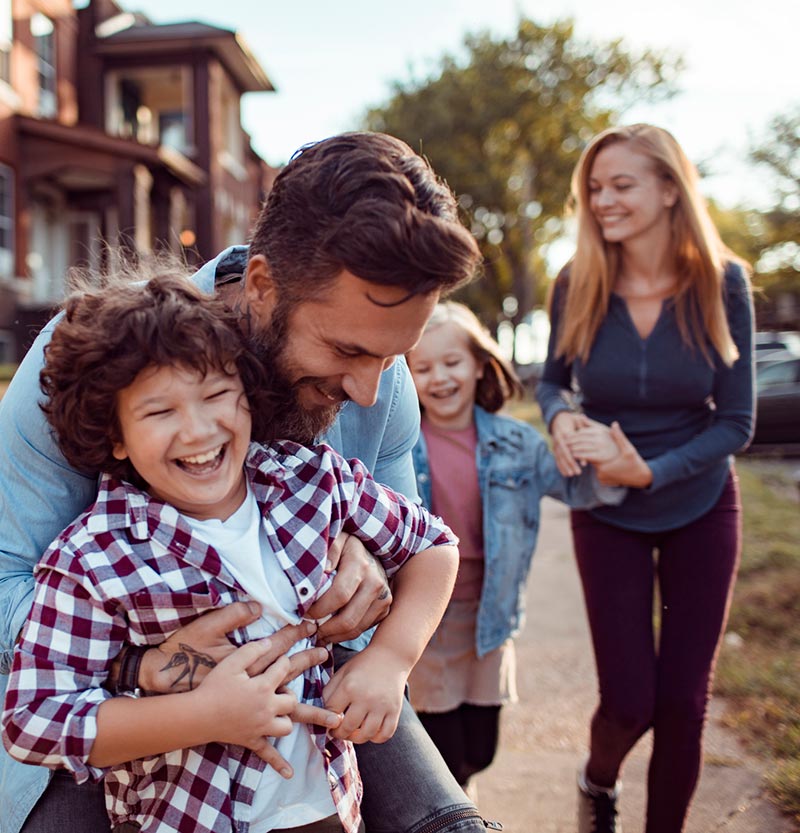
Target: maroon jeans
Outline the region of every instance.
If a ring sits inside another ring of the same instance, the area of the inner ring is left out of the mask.
[[[703,731],[718,648],[724,630],[741,550],[741,511],[737,481],[733,470],[717,503],[708,513],[683,527],[663,533],[640,533],[619,528],[597,520],[585,511],[572,511],[573,540],[591,630],[601,699],[592,720],[587,776],[596,785],[614,786],[626,754],[649,728],[653,730],[653,751],[649,767],[646,833],[681,833],[701,768]],[[660,626],[656,645],[653,604],[657,585],[660,605]]]

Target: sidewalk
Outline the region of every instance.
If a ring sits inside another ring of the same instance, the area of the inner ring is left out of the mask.
[[[547,498],[543,504],[542,528],[529,583],[527,625],[517,641],[520,702],[504,710],[500,749],[492,767],[478,778],[478,804],[485,818],[503,821],[506,833],[575,833],[575,776],[585,754],[588,723],[596,701],[596,685],[592,655],[579,584],[572,554],[567,508]],[[771,805],[761,793],[761,764],[746,754],[732,733],[718,724],[724,705],[715,699],[712,704],[705,745],[705,766],[690,814],[686,833],[796,833],[797,828]],[[626,760],[621,810],[623,833],[642,833],[649,738],[645,737]]]

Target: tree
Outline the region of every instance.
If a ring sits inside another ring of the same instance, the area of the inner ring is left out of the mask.
[[[768,127],[769,139],[751,150],[751,159],[770,173],[775,185],[775,204],[773,208],[760,214],[760,224],[757,230],[762,249],[755,264],[757,272],[756,282],[763,291],[762,297],[756,296],[760,325],[767,327],[800,327],[800,106],[793,112],[776,116]]]
[[[637,101],[665,99],[673,94],[673,80],[683,67],[680,59],[645,51],[637,55],[627,52],[619,40],[606,43],[586,43],[576,40],[571,19],[544,26],[522,17],[513,36],[498,39],[484,32],[465,37],[463,58],[445,55],[430,77],[395,83],[390,101],[366,113],[366,128],[396,135],[424,154],[457,194],[466,222],[482,245],[486,277],[462,291],[460,296],[490,324],[497,320],[504,298],[512,295],[511,318],[516,324],[544,295],[547,245],[563,234],[563,209],[572,170],[587,139],[619,118],[625,107]]]

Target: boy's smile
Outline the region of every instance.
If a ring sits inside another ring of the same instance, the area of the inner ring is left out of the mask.
[[[203,376],[185,367],[150,366],[139,373],[132,383],[117,394],[117,411],[122,440],[113,447],[116,459],[128,459],[145,482],[150,494],[174,506],[182,513],[200,519],[218,518],[223,521],[239,508],[247,492],[243,468],[251,434],[251,419],[240,377],[211,369]]]

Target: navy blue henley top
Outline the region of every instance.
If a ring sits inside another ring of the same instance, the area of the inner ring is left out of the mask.
[[[595,517],[612,525],[639,531],[665,531],[681,527],[708,512],[719,499],[730,469],[731,455],[746,446],[753,432],[754,411],[752,339],[753,315],[750,282],[739,265],[730,263],[725,270],[723,292],[729,328],[740,355],[731,367],[726,366],[711,344],[707,344],[713,367],[697,348],[686,344],[679,332],[673,300],[665,300],[653,331],[644,339],[637,332],[624,298],[612,293],[608,311],[599,328],[587,363],[555,358],[555,348],[568,277],[562,274],[554,288],[548,356],[536,396],[548,427],[558,412],[571,409],[566,393],[572,391],[585,415],[607,425],[616,420],[650,467],[654,479],[647,489],[629,489],[626,499],[618,506],[604,506],[590,511]]]

